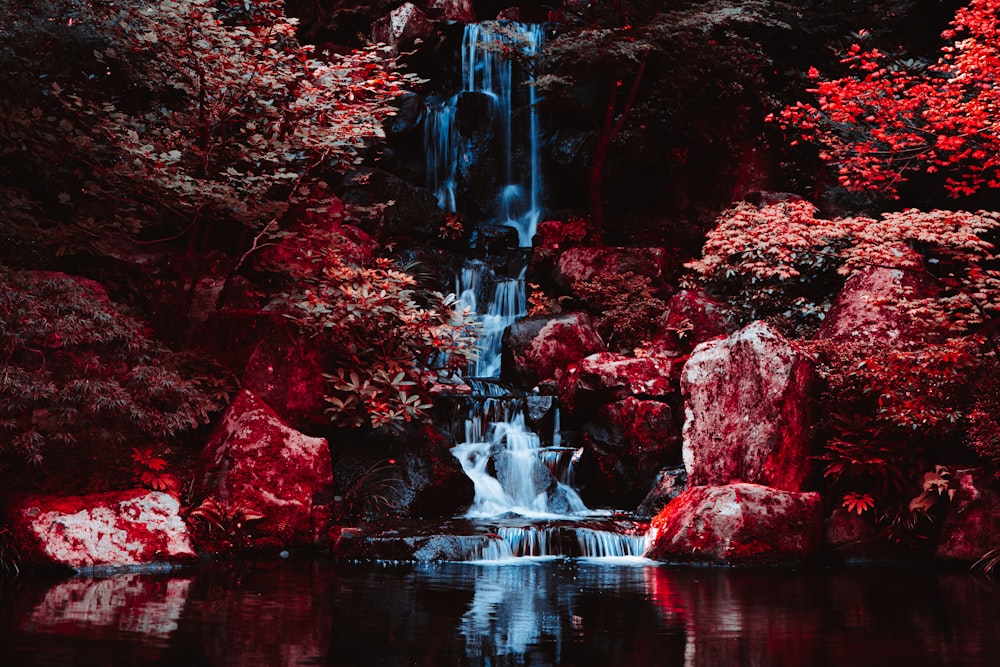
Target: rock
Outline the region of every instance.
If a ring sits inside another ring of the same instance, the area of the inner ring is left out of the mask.
[[[374,22],[372,26],[372,42],[377,43],[387,44],[397,53],[412,47],[416,41],[425,39],[434,33],[434,26],[428,17],[413,3],[407,2],[393,10],[388,14]]]
[[[635,515],[639,518],[652,518],[687,487],[687,475],[683,465],[661,469],[648,493],[636,510]]]
[[[417,133],[422,127],[421,123],[424,117],[426,106],[424,99],[416,93],[410,92],[402,95],[393,103],[398,109],[396,114],[387,119],[384,124],[385,130],[388,137],[395,140]],[[419,132],[422,138],[422,132]]]
[[[180,503],[176,498],[166,493],[137,489],[70,497],[40,496],[23,499],[8,514],[11,531],[16,537],[22,563],[27,565],[67,567],[77,571],[111,571],[158,564],[192,562],[196,557],[187,527],[180,516]]]
[[[825,541],[828,547],[839,556],[845,558],[863,558],[875,555],[876,546],[874,542],[876,535],[876,527],[864,517],[843,507],[837,507],[832,511],[825,528]]]
[[[661,468],[679,461],[681,438],[668,404],[650,400],[642,400],[631,396],[621,401],[604,405],[581,428],[585,449],[574,471],[574,478],[586,503],[590,505],[630,508],[638,505],[649,490]]]
[[[648,349],[649,354],[677,357],[689,354],[695,346],[707,340],[732,333],[734,328],[730,323],[730,308],[710,296],[700,289],[679,290],[668,302],[667,311],[659,322],[656,333]]]
[[[645,247],[577,246],[565,250],[559,257],[554,278],[557,284],[570,289],[577,282],[593,280],[605,280],[609,285],[621,281],[621,275],[625,273],[649,277],[655,287],[662,284],[669,253],[663,248]]]
[[[202,453],[196,474],[193,508],[188,520],[206,529],[195,535],[205,538],[220,534],[225,544],[212,544],[213,547],[272,548],[311,546],[320,541],[325,532],[333,484],[330,452],[326,439],[306,436],[283,423],[273,409],[248,390],[242,389],[230,405]]]
[[[656,357],[628,357],[617,353],[599,352],[588,356],[566,368],[559,381],[560,400],[570,411],[588,414],[598,406],[633,396],[658,400],[667,400],[679,394],[679,381],[682,365],[673,360]]]
[[[941,529],[936,550],[937,557],[946,560],[975,561],[991,550],[1000,547],[1000,489],[987,468],[967,468],[954,471],[952,478],[957,490]]]
[[[441,211],[433,194],[425,188],[416,186],[385,170],[375,168],[354,172],[345,178],[344,203],[364,207],[392,201],[381,216],[375,216],[362,222],[364,232],[375,238],[391,238],[396,240],[417,241],[437,240],[443,219]]]
[[[931,278],[922,270],[923,260],[914,250],[902,246],[893,252],[899,257],[899,268],[872,267],[850,277],[844,285],[816,334],[816,339],[838,342],[868,343],[875,341],[887,349],[900,349],[926,341],[926,334],[917,322],[893,307],[902,297],[917,298],[932,296],[935,289]]]
[[[332,554],[335,559],[354,561],[452,562],[477,559],[490,550],[501,552],[505,544],[503,539],[484,526],[480,527],[468,523],[457,524],[450,522],[439,524],[423,522],[416,524],[394,521],[388,527],[374,522],[359,528],[334,529]]]
[[[764,322],[754,322],[725,339],[714,339],[697,346],[681,372],[681,389],[685,404],[685,422],[683,428],[683,459],[692,485],[723,485],[739,481],[761,484],[791,491],[799,491],[810,469],[807,436],[810,424],[809,393],[813,372],[813,360],[796,345]]]
[[[823,541],[823,512],[819,494],[815,492],[797,492],[781,490],[755,484],[738,483],[722,486],[692,486],[680,494],[655,516],[652,522],[650,547],[645,554],[651,559],[663,561],[703,562],[742,565],[800,562],[819,554]]]
[[[462,23],[472,23],[476,21],[476,17],[471,0],[428,0],[426,11],[428,16],[434,19],[439,20],[454,21]]]
[[[497,150],[497,116],[494,98],[485,93],[465,91],[458,95],[456,104],[455,123],[458,130],[457,147],[457,161],[455,175],[457,191],[475,203],[480,212],[490,212],[494,206],[500,183],[499,179],[502,173],[502,159]]]
[[[248,360],[242,379],[242,387],[270,406],[281,420],[296,429],[314,431],[330,423],[325,411],[327,404],[324,398],[326,388],[323,376],[325,361],[317,346],[298,334],[293,324],[284,323],[271,335],[261,339]]]
[[[454,457],[443,435],[433,426],[424,426],[400,435],[381,437],[374,435],[346,434],[338,440],[332,454],[337,475],[335,521],[347,524],[370,521],[388,517],[420,518],[454,516],[474,499],[473,483],[464,472],[459,461]]]
[[[257,309],[225,310],[215,313],[203,324],[195,330],[195,339],[199,341],[199,347],[237,377],[241,377],[245,372],[249,359],[257,349],[261,341],[274,336],[282,336],[289,325],[289,320],[280,312]]]
[[[530,317],[515,322],[503,333],[501,380],[523,387],[532,387],[540,381],[555,377],[571,364],[591,354],[605,350],[605,345],[594,329],[588,314],[581,312],[571,312]]]

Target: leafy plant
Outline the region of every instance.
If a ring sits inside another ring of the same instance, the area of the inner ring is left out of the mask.
[[[397,268],[386,258],[375,258],[367,266],[348,262],[333,246],[322,250],[312,257],[312,269],[307,273],[294,276],[293,290],[281,297],[291,310],[290,316],[311,336],[319,337],[332,355],[332,367],[325,375],[329,392],[326,396],[333,421],[346,426],[401,429],[408,423],[424,419],[430,404],[424,371],[436,360],[444,359],[444,367],[457,371],[464,368],[474,354],[474,325],[468,313],[455,312],[455,297],[422,288],[411,274]]]
[[[995,0],[973,0],[957,11],[949,29],[941,35],[948,42],[936,63],[928,66],[855,43],[841,59],[851,70],[847,76],[825,80],[816,68],[808,70],[816,103],[798,102],[772,117],[795,142],[802,140],[820,145],[820,157],[834,166],[844,188],[879,192],[898,197],[898,187],[914,175],[942,172],[945,190],[952,196],[968,196],[982,189],[1000,189],[1000,127],[997,123],[997,106],[1000,101],[1000,57],[995,46],[1000,39],[999,2]]]
[[[1000,547],[988,551],[982,556],[971,566],[970,570],[974,572],[978,572],[990,577],[994,577],[996,572],[1000,566]]]
[[[131,456],[134,463],[134,472],[141,483],[152,490],[166,492],[176,496],[179,492],[179,482],[176,477],[166,471],[167,460],[155,455],[153,448],[147,447],[140,449],[134,447]]]
[[[203,528],[208,534],[217,529],[229,537],[236,537],[245,534],[251,525],[266,518],[266,516],[258,511],[244,506],[239,506],[227,511],[214,498],[208,497],[196,507],[190,510],[187,515],[188,521]]]
[[[572,286],[573,292],[586,303],[599,311],[598,331],[609,345],[624,350],[640,345],[651,337],[658,319],[667,309],[667,303],[659,297],[650,277],[629,272],[613,275],[598,272],[591,279],[575,282]]]
[[[19,566],[20,560],[20,556],[16,548],[16,544],[12,534],[8,528],[4,527],[0,527],[0,572],[5,577],[11,575],[17,576],[20,572]]]
[[[706,237],[701,258],[685,265],[717,292],[731,296],[750,319],[777,314],[818,323],[844,278],[874,266],[914,272],[935,282],[938,294],[928,297],[906,297],[886,306],[923,324],[928,331],[942,330],[949,339],[973,334],[1000,314],[1000,271],[997,266],[998,255],[993,240],[1000,231],[1000,212],[928,211],[908,210],[884,213],[878,219],[864,216],[828,219],[817,216],[817,208],[807,201],[791,201],[759,207],[741,201],[722,214]],[[900,254],[901,245],[915,252]]]
[[[205,384],[192,373],[171,369],[172,353],[152,341],[140,323],[122,312],[96,284],[62,274],[22,271],[0,266],[0,355],[5,369],[0,378],[0,455],[40,465],[48,454],[112,455],[127,443],[146,442],[152,446],[178,437],[203,425],[224,405],[225,395],[205,393]],[[207,361],[201,363],[201,373],[225,375]]]
[[[341,518],[348,521],[357,521],[369,516],[379,516],[397,509],[386,495],[401,483],[401,479],[395,473],[397,469],[395,460],[387,459],[375,463],[361,473],[340,496]]]

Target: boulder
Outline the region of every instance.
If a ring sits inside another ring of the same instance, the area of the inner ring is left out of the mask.
[[[660,512],[666,505],[680,494],[687,486],[687,476],[683,465],[661,469],[651,488],[636,510],[635,515],[640,518],[651,518]]]
[[[666,312],[659,322],[653,339],[648,349],[650,354],[672,357],[679,357],[689,354],[698,344],[716,337],[728,335],[734,331],[734,327],[730,324],[730,310],[726,305],[710,296],[701,289],[679,290],[669,299]]]
[[[416,41],[425,39],[435,32],[433,24],[424,12],[412,3],[407,2],[393,10],[388,14],[375,21],[372,27],[372,42],[389,45],[397,53],[412,47]]]
[[[408,517],[419,518],[453,516],[472,501],[474,496],[473,484],[451,452],[444,435],[434,427],[427,425],[392,436],[348,434],[338,440],[332,452],[337,477],[334,520],[348,525],[390,517]]]
[[[823,543],[823,512],[819,494],[815,492],[793,492],[749,483],[736,483],[723,486],[693,486],[682,492],[654,517],[651,527],[650,546],[646,554],[651,559],[670,562],[704,562],[734,565],[772,564],[803,561],[818,555]]]
[[[280,419],[294,428],[307,431],[313,431],[329,424],[329,419],[326,415],[325,386],[323,375],[325,368],[324,358],[316,345],[297,333],[293,325],[285,323],[270,336],[261,339],[248,360],[242,379],[242,388],[250,392],[273,409]]]
[[[819,340],[830,340],[837,342],[869,343],[875,341],[887,349],[902,349],[925,341],[927,332],[911,317],[894,307],[902,297],[919,298],[933,295],[935,287],[930,276],[922,270],[923,262],[918,253],[902,245],[891,252],[898,257],[899,268],[871,267],[850,277],[845,283],[815,336]]]
[[[375,238],[390,238],[402,241],[416,241],[438,240],[443,218],[435,196],[425,188],[417,186],[383,169],[361,169],[345,177],[343,199],[344,205],[365,207],[392,202],[380,216],[369,216],[359,223],[365,233]]]
[[[631,396],[621,401],[601,406],[581,430],[585,445],[583,454],[574,470],[574,479],[588,505],[631,508],[637,506],[648,492],[661,468],[680,460],[680,433],[668,404],[656,401],[644,400]]]
[[[21,499],[8,514],[11,531],[15,536],[22,563],[35,566],[68,568],[78,571],[110,571],[162,564],[192,562],[196,557],[187,527],[181,518],[179,501],[169,494],[141,489],[69,497],[39,496]]]
[[[664,248],[650,247],[576,246],[563,251],[557,262],[555,279],[556,283],[566,288],[571,288],[577,282],[592,280],[605,280],[609,285],[621,281],[621,274],[627,273],[649,277],[655,286],[661,286],[669,256]]]
[[[605,350],[605,345],[593,327],[590,316],[582,312],[571,312],[551,315],[540,315],[519,320],[506,329],[503,335],[501,380],[529,388],[541,381],[556,377],[569,365],[594,353]]]
[[[945,560],[966,561],[971,562],[977,560],[990,550],[1000,548],[1000,488],[987,468],[966,468],[954,471],[952,479],[957,489],[948,513],[942,525],[936,550],[937,557]]]
[[[559,381],[560,400],[571,411],[587,414],[599,405],[616,401],[632,396],[658,400],[667,400],[679,394],[679,381],[682,365],[671,359],[656,357],[645,357],[637,358],[609,352],[599,352],[588,356],[566,368]]]
[[[194,508],[189,515],[189,522],[201,529],[195,534],[213,548],[286,548],[315,545],[325,535],[333,484],[330,452],[326,439],[307,436],[287,426],[269,406],[251,392],[243,388],[232,402],[202,452],[195,475]]]
[[[882,546],[876,542],[877,533],[875,525],[865,517],[849,510],[844,507],[835,507],[826,522],[825,533],[825,541],[828,548],[839,557],[847,559],[875,557],[881,555]]]
[[[697,346],[681,372],[681,390],[685,403],[685,422],[683,428],[683,459],[692,485],[723,485],[739,481],[761,484],[791,491],[799,491],[809,471],[808,443],[810,386],[813,374],[813,359],[766,323],[756,321],[724,339],[714,339]]]

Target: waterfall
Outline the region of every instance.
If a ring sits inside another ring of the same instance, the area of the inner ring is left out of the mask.
[[[497,182],[501,184],[494,203],[491,222],[516,229],[519,248],[530,248],[541,214],[543,188],[540,161],[540,125],[536,108],[537,94],[529,75],[523,72],[508,55],[515,51],[529,57],[537,53],[545,39],[542,26],[506,21],[494,21],[466,25],[462,45],[462,87],[460,92],[443,101],[431,101],[427,108],[424,139],[426,184],[434,193],[441,208],[451,213],[458,210],[459,165],[477,157],[466,154],[457,119],[459,99],[465,93],[480,93],[490,101],[494,147],[497,152]],[[469,307],[481,323],[480,354],[467,372],[470,377],[497,377],[500,370],[500,342],[504,329],[526,313],[524,267],[514,275],[502,276],[482,262],[469,262],[457,278],[456,293],[460,295],[459,307]],[[527,114],[527,124],[516,123],[516,114]]]
[[[551,401],[547,443],[529,426],[525,397],[512,396],[498,381],[501,369],[501,343],[504,330],[527,313],[525,281],[528,253],[521,251],[519,265],[508,256],[468,259],[454,278],[459,308],[473,312],[480,325],[478,358],[468,366],[464,374],[474,396],[454,397],[455,414],[449,429],[457,444],[452,450],[475,487],[474,501],[462,518],[490,522],[489,538],[471,551],[469,560],[501,560],[525,557],[575,556],[608,558],[641,556],[646,538],[620,532],[610,512],[589,510],[573,487],[573,468],[581,450],[561,446],[558,405]],[[477,159],[494,168],[497,190],[483,227],[507,226],[517,231],[517,250],[530,248],[541,213],[544,192],[540,161],[540,125],[536,109],[536,92],[529,75],[509,56],[513,51],[531,57],[543,45],[542,27],[499,21],[466,25],[461,48],[462,74],[461,91],[445,100],[428,102],[424,136],[426,182],[444,211],[459,212],[468,196],[463,179]],[[490,138],[488,142],[464,135],[470,123]],[[458,103],[465,94],[476,94],[468,108]],[[464,117],[470,107],[482,116]],[[487,156],[476,151],[495,151]]]

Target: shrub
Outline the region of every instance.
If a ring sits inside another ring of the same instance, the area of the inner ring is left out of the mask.
[[[209,422],[212,415],[224,407],[231,387],[219,369],[194,355],[169,352],[150,339],[142,325],[111,302],[98,285],[62,274],[21,271],[0,266],[0,356],[5,364],[0,379],[0,459],[15,465],[18,459],[39,465],[50,456],[108,458],[115,466],[126,459],[128,447],[142,445],[162,451],[173,440]]]
[[[313,255],[309,270],[292,276],[291,289],[280,298],[293,312],[289,315],[311,336],[317,337],[331,356],[332,366],[326,375],[329,391],[326,397],[333,420],[343,426],[402,429],[407,423],[424,418],[430,405],[425,371],[436,363],[453,372],[463,369],[474,354],[473,324],[467,313],[455,311],[455,298],[421,287],[414,277],[385,258],[376,258],[366,265],[347,261],[334,244]],[[288,266],[304,268],[300,260]]]

